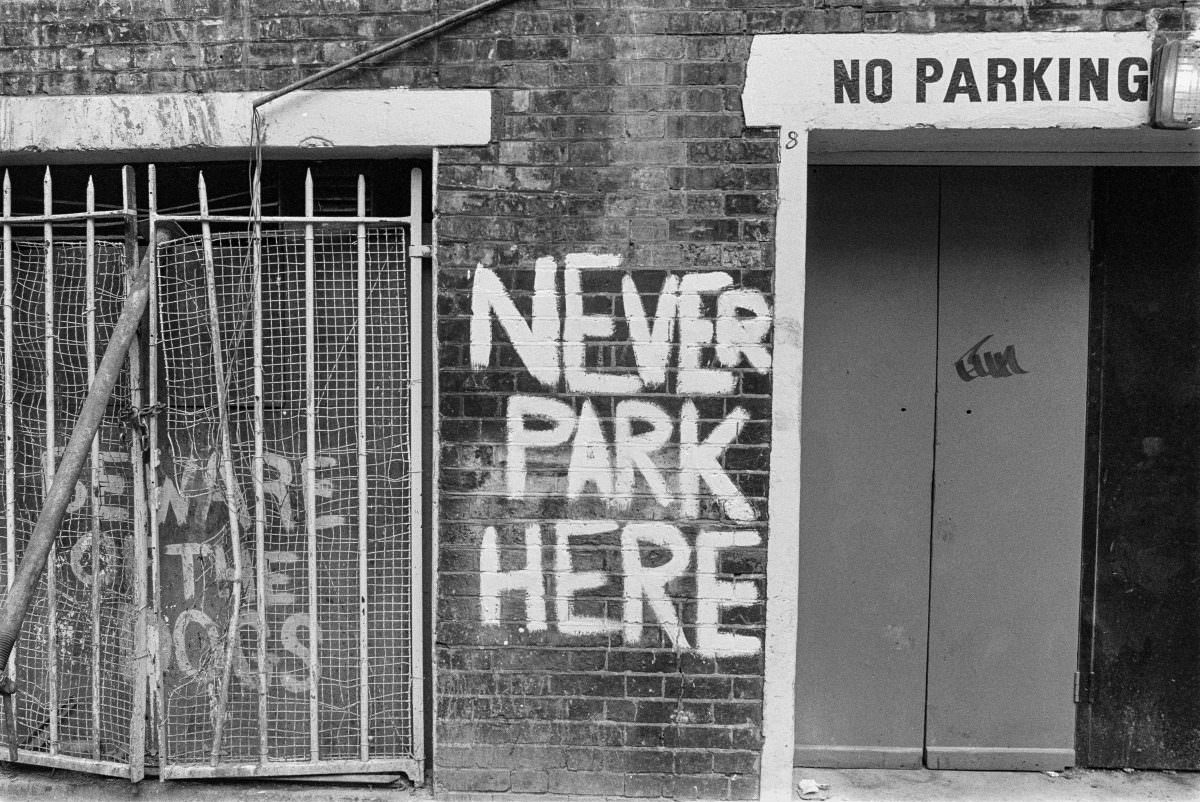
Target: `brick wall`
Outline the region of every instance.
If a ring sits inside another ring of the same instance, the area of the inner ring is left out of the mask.
[[[439,70],[444,79],[496,54],[490,85],[501,87],[495,146],[442,153],[439,174],[439,331],[442,444],[437,782],[445,789],[536,791],[641,797],[755,797],[758,753],[760,743],[769,417],[769,355],[757,367],[738,354],[729,371],[692,381],[680,375],[680,341],[713,339],[716,292],[685,302],[677,289],[719,272],[730,289],[770,303],[776,146],[773,137],[744,135],[739,102],[748,47],[745,12],[717,3],[684,11],[575,1],[567,11],[520,5],[442,46]],[[618,378],[607,380],[576,374],[575,332],[564,326],[562,351],[522,354],[488,306],[498,284],[526,318],[539,301],[569,320],[573,310],[611,319],[583,349],[586,371]],[[662,356],[638,353],[629,317],[698,302],[698,335],[679,317]],[[737,497],[723,505],[682,440],[693,419],[700,439],[729,444],[718,457]],[[618,433],[639,432],[650,423],[622,423],[632,409],[655,419],[662,445],[647,456],[663,482],[656,492]],[[534,425],[563,427],[547,439],[566,443],[525,449],[525,480],[513,482],[515,450]],[[517,413],[537,407],[541,400],[565,423],[538,423]],[[609,268],[571,268],[577,253],[611,256]],[[683,364],[725,368],[710,345]],[[505,592],[540,559],[536,584]],[[492,348],[472,356],[482,328],[490,329]],[[666,364],[663,377],[650,377],[648,367]],[[717,607],[718,596],[745,602]],[[719,634],[742,636],[729,648]],[[696,500],[684,499],[695,480]]]
[[[770,326],[777,155],[774,134],[743,130],[739,99],[752,33],[1014,30],[1126,30],[1178,21],[1149,3],[883,2],[774,3],[767,0],[518,0],[511,6],[403,55],[339,76],[330,86],[484,87],[497,89],[493,145],[441,151],[438,176],[438,340],[440,415],[436,782],[442,791],[530,791],[604,795],[749,798],[756,795],[761,722],[770,399]],[[0,90],[6,94],[271,89],[469,4],[421,0],[335,0],[14,2],[0,6]]]

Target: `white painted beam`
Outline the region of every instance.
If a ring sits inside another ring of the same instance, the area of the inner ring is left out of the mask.
[[[150,160],[182,155],[192,161],[244,157],[251,145],[252,104],[262,93],[219,92],[127,95],[0,97],[0,155],[6,162],[91,161],[127,158]],[[430,90],[382,89],[366,90],[299,91],[261,107],[266,122],[264,147],[274,157],[337,148],[337,155],[404,155],[443,146],[488,144],[491,137],[491,93],[487,90]]]

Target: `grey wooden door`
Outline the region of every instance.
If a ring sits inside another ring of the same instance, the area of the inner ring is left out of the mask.
[[[900,168],[814,169],[810,197],[802,442],[796,740],[796,764],[898,767],[920,765],[923,744],[931,478],[933,467],[934,392],[937,338],[937,262],[938,172]]]
[[[1057,768],[1074,763],[1073,680],[1076,660],[1087,352],[1089,172],[1076,169],[956,168],[828,168],[815,170],[810,205],[801,499],[796,751],[797,764],[958,768]]]

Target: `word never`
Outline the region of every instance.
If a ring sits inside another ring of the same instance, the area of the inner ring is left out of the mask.
[[[555,527],[553,596],[543,566],[543,541],[541,524],[527,524],[524,534],[524,567],[502,572],[495,527],[486,527],[482,539],[480,593],[481,622],[485,625],[500,625],[500,596],[510,592],[523,593],[526,625],[531,632],[548,630],[548,599],[553,599],[554,625],[560,633],[579,636],[621,632],[627,646],[639,642],[643,636],[647,606],[673,646],[711,656],[748,655],[762,650],[759,638],[720,630],[719,618],[724,608],[753,605],[761,599],[755,582],[717,579],[718,554],[722,549],[759,546],[759,535],[752,530],[699,531],[693,548],[677,527],[663,522],[628,523],[622,528],[615,520],[559,521]],[[588,537],[619,531],[622,565],[622,620],[580,615],[572,607],[580,592],[605,587],[611,578],[603,571],[575,571],[572,558],[571,538]],[[695,557],[695,645],[689,643],[667,584],[686,575]],[[641,558],[643,546],[666,551],[670,557],[661,565],[646,565]]]
[[[771,353],[765,342],[771,330],[771,311],[764,294],[755,290],[734,288],[729,273],[714,271],[665,276],[652,317],[648,316],[634,281],[628,273],[623,276],[621,298],[636,365],[635,374],[589,372],[585,364],[585,340],[613,337],[614,321],[611,315],[583,314],[582,271],[617,268],[622,262],[620,255],[566,254],[563,267],[562,314],[556,284],[557,263],[551,256],[536,259],[532,319],[527,323],[495,272],[479,264],[473,278],[470,336],[470,361],[477,370],[490,365],[493,314],[530,374],[547,388],[556,388],[563,379],[569,392],[631,394],[663,386],[673,347],[678,353],[677,393],[684,394],[728,395],[735,389],[735,376],[732,371],[701,367],[702,348],[715,344],[716,363],[728,367],[737,366],[743,357],[756,372],[767,373],[771,367]],[[702,316],[702,296],[716,295],[716,320]]]
[[[1044,58],[1033,59],[988,58],[984,59],[957,58],[951,68],[941,103],[955,103],[960,97],[971,103],[990,102],[1001,102],[1071,101],[1073,87],[1079,101],[1108,101],[1113,83],[1109,58]],[[833,61],[833,81],[834,103],[860,103],[864,82],[867,101],[873,103],[888,103],[893,98],[893,64],[889,59],[870,59],[863,66],[859,59]],[[1120,60],[1115,71],[1116,95],[1124,102],[1144,101],[1148,98],[1149,64],[1145,58],[1127,57]],[[930,88],[940,83],[946,74],[946,66],[938,58],[916,58],[914,67],[915,103],[926,103]],[[984,80],[984,92],[980,92],[980,77]],[[1057,97],[1053,96],[1051,87],[1057,88]]]
[[[987,352],[980,355],[978,350],[994,335],[988,335],[973,346],[955,362],[955,368],[959,377],[966,382],[985,377],[1002,378],[1029,373],[1019,366],[1014,345],[1007,346],[1003,353]]]

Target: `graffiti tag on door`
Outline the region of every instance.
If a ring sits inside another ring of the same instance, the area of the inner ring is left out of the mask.
[[[981,351],[982,346],[994,336],[989,334],[976,343],[955,362],[955,368],[958,375],[963,381],[968,382],[978,378],[1004,378],[1029,373],[1018,364],[1015,345],[1007,345],[1002,352],[990,351]]]

